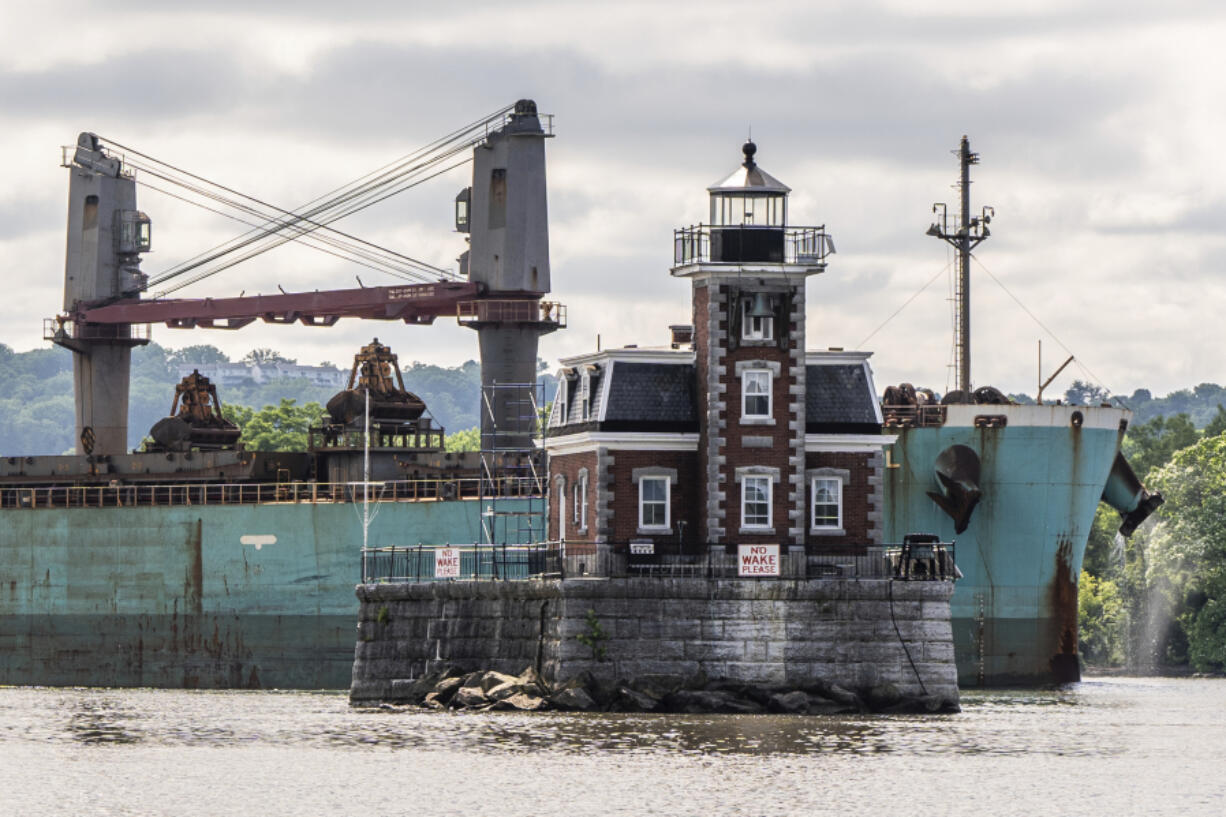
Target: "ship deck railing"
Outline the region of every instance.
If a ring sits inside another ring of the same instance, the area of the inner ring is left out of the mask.
[[[938,427],[945,425],[947,413],[947,407],[939,404],[917,405],[897,405],[883,404],[882,408],[884,424],[887,428],[930,427]]]
[[[89,486],[58,485],[0,487],[0,509],[111,508],[165,506],[187,506],[362,502],[366,485],[370,502],[427,502],[496,497],[505,498],[540,498],[545,488],[540,480],[530,477],[509,477],[493,480],[471,477],[335,483],[318,482],[198,483],[166,484],[120,484]]]
[[[736,547],[687,543],[675,550],[663,545],[658,553],[631,552],[631,543],[598,544],[587,542],[551,541],[528,544],[427,544],[373,547],[362,550],[362,574],[365,583],[413,583],[417,582],[639,577],[648,579],[851,580],[953,581],[961,575],[957,568],[954,542],[932,542],[802,549],[781,548],[778,576],[740,576]]]

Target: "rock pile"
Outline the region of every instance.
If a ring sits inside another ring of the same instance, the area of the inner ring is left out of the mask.
[[[774,688],[700,677],[686,679],[670,676],[647,676],[630,680],[603,681],[585,672],[552,687],[530,666],[517,676],[493,671],[466,671],[458,667],[448,667],[411,681],[392,681],[391,695],[382,705],[408,705],[437,709],[484,711],[494,710],[587,712],[730,713],[838,714],[867,712],[933,714],[960,711],[957,703],[938,696],[904,696],[894,684],[883,683],[867,689],[849,690],[834,684],[823,683],[801,688]]]

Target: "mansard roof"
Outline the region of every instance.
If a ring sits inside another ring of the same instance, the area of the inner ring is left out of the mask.
[[[625,431],[679,433],[698,431],[696,400],[696,375],[692,351],[628,348],[569,358],[562,361],[564,367],[559,373],[559,393],[563,399],[556,399],[547,427],[548,437],[585,431]],[[584,382],[586,378],[590,402],[587,419],[583,414]]]
[[[563,359],[564,368],[559,372],[559,391],[547,427],[547,436],[554,437],[588,431],[658,433],[691,433],[699,431],[698,385],[693,353],[688,350],[625,348]],[[869,353],[837,351],[806,353],[806,433],[879,434],[883,422],[868,360]],[[585,379],[589,403],[587,418],[583,413]]]

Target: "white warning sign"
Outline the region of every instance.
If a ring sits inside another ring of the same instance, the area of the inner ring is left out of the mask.
[[[434,572],[435,578],[460,578],[460,570],[461,556],[459,548],[446,547],[435,549],[435,568]]]
[[[770,545],[738,545],[738,577],[780,576],[780,559],[779,544]]]

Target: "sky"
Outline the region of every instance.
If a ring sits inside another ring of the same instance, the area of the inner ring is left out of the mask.
[[[1216,3],[1043,0],[1009,4],[936,2],[578,3],[249,2],[129,3],[0,3],[0,242],[9,297],[0,300],[0,342],[20,351],[44,346],[41,322],[61,309],[67,180],[59,150],[86,130],[270,202],[291,208],[523,97],[554,116],[555,138],[547,143],[553,295],[568,306],[569,327],[541,341],[546,361],[609,346],[665,344],[669,324],[690,322],[688,283],[671,277],[672,231],[707,218],[707,187],[737,167],[742,142],[751,131],[760,166],[790,186],[793,224],[826,225],[838,249],[826,272],[808,280],[808,345],[870,350],[878,385],[907,381],[944,391],[952,381],[952,252],[926,233],[935,201],[953,202],[958,139],[966,133],[982,161],[974,170],[973,207],[994,206],[992,237],[978,248],[972,271],[973,382],[1033,394],[1038,380],[1037,341],[1042,341],[1044,378],[1071,353],[1077,359],[1048,389],[1061,392],[1077,377],[1126,395],[1141,387],[1159,394],[1205,382],[1226,383],[1226,163],[1221,156],[1226,123],[1226,14]],[[331,329],[254,324],[238,331],[153,329],[154,340],[170,348],[210,342],[235,357],[270,346],[302,362],[348,365],[358,347],[376,335],[407,360],[454,366],[477,356],[475,333],[442,318],[431,328],[346,320]],[[467,165],[337,224],[344,231],[452,270],[465,242],[453,229],[453,196],[469,182]],[[334,288],[396,281],[311,250],[287,245],[176,293],[184,298]],[[153,275],[236,234],[234,223],[143,188],[138,202],[153,220],[154,247],[142,267]]]

